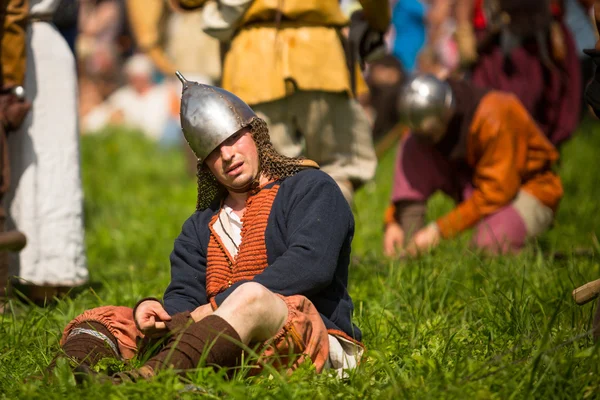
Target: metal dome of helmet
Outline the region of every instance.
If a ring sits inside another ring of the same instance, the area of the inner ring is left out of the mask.
[[[407,125],[410,129],[423,135],[427,135],[429,131],[436,130],[447,125],[454,113],[455,105],[454,97],[450,85],[446,82],[441,80],[430,74],[421,74],[411,78],[402,86],[398,99],[398,109],[400,116],[402,122]]]
[[[179,71],[175,74],[183,84],[180,111],[180,119],[183,133],[187,142],[199,160],[204,161],[208,155],[222,143],[241,129],[249,125],[256,116],[255,112],[243,101],[232,93],[221,88],[186,80]]]

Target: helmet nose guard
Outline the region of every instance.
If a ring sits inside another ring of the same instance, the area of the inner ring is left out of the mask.
[[[249,125],[252,120],[257,117],[253,110],[243,101],[232,93],[217,87],[186,80],[178,70],[175,74],[183,84],[180,111],[180,120],[184,136],[189,146],[200,161],[204,161],[208,155],[222,143],[241,129]]]

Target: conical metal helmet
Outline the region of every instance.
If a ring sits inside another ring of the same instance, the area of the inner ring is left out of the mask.
[[[198,159],[202,161],[217,147],[236,132],[249,125],[253,118],[257,117],[253,110],[244,102],[232,93],[217,87],[186,80],[181,73],[177,72],[177,76],[183,84],[180,112],[181,127],[186,140]]]
[[[447,125],[454,113],[455,109],[455,102],[451,87],[448,83],[439,79],[432,75],[425,74],[423,75],[417,75],[411,78],[405,83],[400,91],[398,102],[398,110],[400,115],[401,121],[409,127],[415,133],[422,136],[443,134]]]

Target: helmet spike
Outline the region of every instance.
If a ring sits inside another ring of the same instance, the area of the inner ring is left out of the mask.
[[[188,88],[189,82],[179,71],[176,71],[175,74],[182,84],[183,85],[182,92]]]
[[[256,116],[253,110],[242,100],[230,92],[218,87],[202,84],[185,79],[181,73],[177,72],[177,76],[183,84],[183,89],[181,98],[180,115],[182,130],[187,142],[198,159],[203,160],[219,145],[238,131],[248,125]]]

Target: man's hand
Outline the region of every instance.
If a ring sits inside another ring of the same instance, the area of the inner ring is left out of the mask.
[[[212,307],[210,304],[206,304],[196,308],[195,310],[191,312],[191,316],[195,323],[199,321],[205,317],[212,314],[213,312]]]
[[[398,223],[388,223],[385,228],[384,239],[384,254],[389,257],[397,256],[403,248],[404,244],[405,235],[403,230]]]
[[[421,253],[428,251],[439,244],[441,237],[437,223],[433,222],[428,225],[420,230],[415,234],[410,242],[406,247],[406,253],[411,256],[416,256]]]
[[[136,324],[140,330],[145,335],[150,337],[160,335],[166,331],[166,325],[164,321],[170,321],[171,317],[164,309],[161,303],[155,300],[148,300],[141,303],[136,309],[134,317]]]
[[[22,123],[31,107],[31,103],[20,100],[14,93],[0,93],[0,122],[7,131],[16,130]]]

